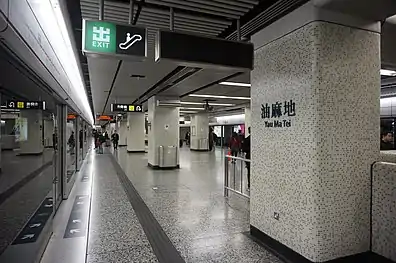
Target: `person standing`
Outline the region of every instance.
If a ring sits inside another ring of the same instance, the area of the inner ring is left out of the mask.
[[[190,144],[190,132],[189,131],[185,134],[185,138],[186,144],[188,147]]]
[[[118,149],[119,135],[116,130],[115,130],[111,137],[114,149],[115,150],[117,150]]]
[[[214,138],[213,137],[213,128],[211,127],[209,127],[209,137],[208,135],[209,139],[208,137],[209,141],[209,151],[212,151],[213,149]]]
[[[251,140],[250,135],[251,137],[251,130],[249,126],[248,131],[248,137],[245,138],[243,144],[243,151],[245,154],[245,159],[249,160],[250,161],[246,161],[247,174],[248,184],[248,191],[250,191],[250,173],[251,161],[250,163],[251,155]]]
[[[237,157],[240,150],[240,141],[236,132],[233,132],[232,137],[230,139],[229,146],[231,151],[231,155],[235,157]],[[235,159],[234,160],[233,158],[232,163],[235,163]]]

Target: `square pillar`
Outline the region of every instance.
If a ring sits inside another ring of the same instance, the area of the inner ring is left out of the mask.
[[[380,43],[379,24],[372,21],[362,24],[361,20],[316,9],[310,2],[252,37],[255,47],[255,69],[251,72],[252,124],[252,168],[250,212],[251,233],[259,237],[269,237],[313,262],[324,262],[369,251],[370,239],[370,166],[379,157],[379,139],[380,57]],[[368,27],[357,27],[364,24]]]
[[[191,116],[191,124],[190,128],[191,132],[191,142],[190,149],[194,151],[209,151],[209,121],[208,114],[204,113],[200,114],[199,114]]]
[[[244,111],[245,115],[245,137],[249,137],[248,128],[251,127],[251,110],[250,105],[249,107],[245,107]]]
[[[128,113],[127,132],[127,151],[130,153],[144,153],[145,151],[145,120],[144,113],[136,112],[131,112],[133,113]]]
[[[127,123],[128,125],[127,121],[123,120],[118,123],[119,128],[119,135],[120,139],[119,142],[119,146],[127,146],[127,136],[128,132]]]
[[[148,147],[149,145],[148,154],[148,165],[153,168],[179,168],[179,134],[180,133],[179,126],[179,107],[165,106],[157,106],[157,101],[165,98],[151,97],[148,102]],[[160,147],[164,148],[164,153],[170,153],[168,157],[172,159],[172,164],[165,167],[161,167],[160,160]],[[179,99],[171,100],[176,103]]]

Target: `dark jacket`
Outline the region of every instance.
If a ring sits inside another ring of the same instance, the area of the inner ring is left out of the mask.
[[[246,154],[246,159],[250,159],[251,147],[251,140],[250,135],[244,139],[243,144],[243,152],[247,153]]]
[[[394,148],[393,144],[391,143],[383,142],[385,141],[381,140],[380,149],[381,150],[386,150],[384,151],[389,150],[393,150]]]
[[[112,141],[114,142],[118,142],[119,140],[119,134],[117,133],[113,133],[112,136]]]

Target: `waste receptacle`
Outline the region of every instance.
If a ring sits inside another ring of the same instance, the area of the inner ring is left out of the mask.
[[[203,138],[199,140],[199,150],[207,150],[208,148],[208,140],[209,139]]]
[[[177,147],[175,146],[159,146],[159,167],[163,168],[170,167],[177,167]]]

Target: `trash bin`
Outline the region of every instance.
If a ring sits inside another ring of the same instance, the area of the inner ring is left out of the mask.
[[[159,167],[163,168],[170,167],[177,167],[177,147],[175,146],[159,146]]]

